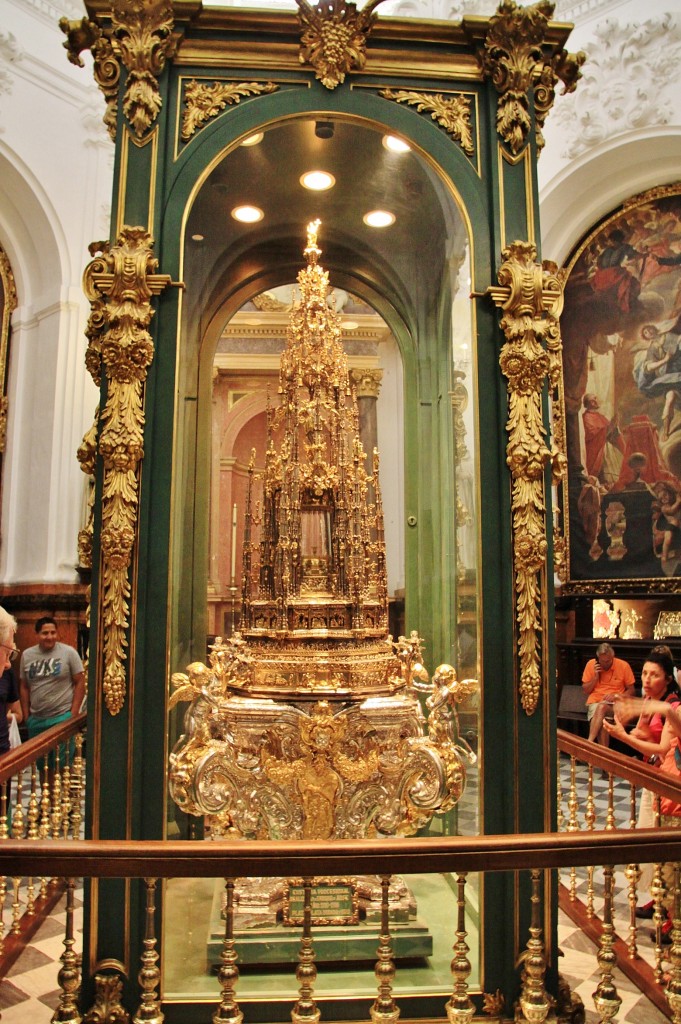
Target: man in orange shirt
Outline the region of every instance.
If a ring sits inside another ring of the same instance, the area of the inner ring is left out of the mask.
[[[616,658],[612,646],[607,643],[601,643],[597,649],[596,656],[587,663],[582,678],[582,686],[587,699],[587,714],[590,725],[589,740],[609,747],[609,736],[603,727],[603,722],[607,715],[612,715],[614,701],[620,696],[633,696],[635,679],[630,665],[622,659]]]

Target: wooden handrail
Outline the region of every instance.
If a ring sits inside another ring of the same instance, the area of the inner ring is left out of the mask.
[[[55,749],[58,744],[67,740],[78,732],[85,728],[87,717],[86,713],[81,713],[52,727],[34,738],[28,740],[0,757],[0,784],[7,781],[14,776],[21,770],[32,765],[37,759]]]
[[[676,781],[673,776],[663,773],[632,756],[625,755],[576,736],[563,730],[557,729],[558,750],[597,768],[608,771],[637,787],[646,788],[657,794],[681,803],[681,780]]]
[[[351,863],[353,873],[361,874],[499,871],[536,867],[553,868],[599,864],[647,863],[662,860],[681,861],[681,829],[644,829],[640,830],[549,834],[502,835],[473,837],[429,837],[410,839],[311,841],[217,841],[17,840],[7,839],[0,843],[0,876],[49,875],[72,877],[262,877],[344,875]]]

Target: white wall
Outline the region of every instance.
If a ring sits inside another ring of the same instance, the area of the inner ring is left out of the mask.
[[[93,417],[98,395],[84,365],[86,340],[83,333],[88,311],[80,280],[88,258],[88,242],[108,237],[113,146],[101,122],[105,102],[92,79],[91,68],[78,69],[69,64],[58,25],[59,16],[82,17],[83,9],[72,0],[53,5],[49,0],[0,0],[0,243],[5,248],[15,274],[19,304],[13,316],[9,379],[8,439],[3,474],[2,545],[0,552],[1,582],[69,582],[76,579],[77,533],[81,523],[84,478],[76,459],[76,450]]]

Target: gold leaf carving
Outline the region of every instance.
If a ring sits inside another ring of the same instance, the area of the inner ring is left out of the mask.
[[[500,352],[500,366],[508,381],[509,403],[507,461],[512,478],[513,551],[520,674],[520,692],[522,705],[527,714],[532,714],[537,708],[541,684],[540,659],[539,655],[541,576],[546,564],[547,550],[544,485],[544,469],[551,462],[554,481],[561,477],[564,467],[564,454],[546,447],[542,410],[542,391],[547,378],[551,384],[560,370],[560,336],[559,319],[563,301],[563,281],[553,264],[540,265],[536,260],[536,247],[530,242],[515,242],[502,251],[503,261],[498,276],[501,287],[488,289],[495,304],[503,309],[501,326],[507,339]]]
[[[64,17],[59,20],[59,28],[67,35],[67,39],[63,44],[67,51],[69,61],[79,67],[85,66],[80,55],[85,50],[90,50],[93,58],[93,71],[95,80],[106,100],[106,111],[103,119],[112,141],[116,139],[116,119],[118,90],[120,78],[120,64],[110,40],[96,23],[85,17],[79,22],[71,21]]]
[[[353,69],[362,70],[366,61],[366,44],[368,36],[376,20],[374,10],[382,0],[370,0],[361,12],[357,10],[356,4],[342,0],[328,0],[318,6],[313,6],[306,0],[297,0],[299,8],[299,19],[303,32],[301,38],[300,63],[310,63],[315,70],[315,76],[327,89],[333,89],[343,82],[347,73]]]
[[[112,22],[116,48],[128,71],[123,104],[123,110],[138,138],[142,137],[158,116],[162,103],[159,90],[158,79],[168,59],[173,57],[176,47],[176,42],[172,35],[174,22],[171,0],[116,0],[112,5]]]
[[[9,260],[4,250],[0,247],[0,453],[4,452],[6,447],[7,416],[9,403],[5,390],[6,372],[9,347],[10,325],[11,315],[17,305],[17,295],[14,275]]]
[[[215,82],[211,85],[193,80],[187,84],[184,96],[185,111],[183,115],[181,139],[187,142],[192,136],[207,120],[218,115],[227,105],[238,104],[242,97],[271,93],[280,87],[271,82],[265,83],[241,83]]]
[[[447,97],[439,93],[435,94],[386,89],[379,94],[387,99],[415,106],[419,112],[431,112],[431,118],[444,128],[451,137],[460,142],[462,148],[467,155],[472,156],[474,152],[470,115],[470,101],[463,93]]]
[[[543,64],[542,46],[549,18],[553,15],[554,5],[544,0],[527,7],[520,6],[513,0],[503,0],[491,20],[480,58],[482,69],[491,80],[499,94],[496,123],[498,132],[514,154],[520,152],[527,140],[531,125],[528,94],[537,66]]]
[[[153,257],[151,236],[144,228],[125,226],[114,245],[104,244],[102,253],[94,258],[86,269],[84,277],[85,290],[93,308],[87,330],[89,341],[87,362],[92,373],[92,363],[104,369],[107,381],[106,404],[102,413],[98,451],[104,463],[101,542],[103,565],[101,631],[103,640],[104,676],[103,683],[106,705],[111,714],[118,714],[125,701],[125,665],[131,589],[129,573],[136,533],[139,464],[143,456],[143,398],[147,369],[153,358],[153,344],[148,329],[153,313],[150,302],[152,295],[160,293],[170,282],[169,276],[155,273],[158,261]]]
[[[562,49],[552,57],[551,61],[544,63],[538,79],[534,84],[535,116],[536,127],[535,131],[537,147],[540,152],[544,145],[543,127],[555,98],[555,88],[559,80],[563,82],[564,87],[562,95],[574,92],[578,81],[581,77],[581,68],[586,58],[586,54],[582,50],[573,55]]]

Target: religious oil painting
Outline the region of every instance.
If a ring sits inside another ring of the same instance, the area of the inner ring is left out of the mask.
[[[569,548],[568,585],[612,588],[620,580],[622,586],[673,587],[681,575],[681,184],[636,197],[611,214],[580,245],[569,263],[562,322],[565,420],[568,473],[564,494],[564,518]]]

